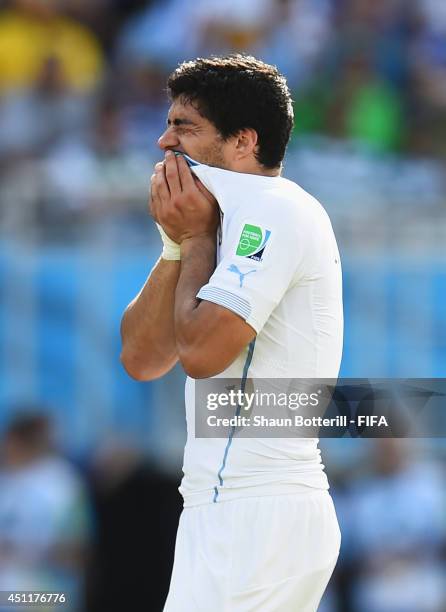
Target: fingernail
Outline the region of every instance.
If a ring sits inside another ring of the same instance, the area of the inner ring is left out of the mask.
[[[170,157],[172,156],[172,152],[171,150],[167,150],[165,154],[166,157]]]

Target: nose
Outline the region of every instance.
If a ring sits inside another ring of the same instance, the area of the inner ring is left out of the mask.
[[[168,127],[160,137],[158,140],[158,145],[161,149],[165,151],[165,150],[174,148],[179,145],[179,141],[172,127]]]

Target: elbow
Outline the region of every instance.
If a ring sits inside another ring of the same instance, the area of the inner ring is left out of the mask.
[[[222,372],[225,368],[225,366],[220,366],[212,362],[209,357],[198,351],[188,350],[179,352],[179,359],[185,372],[190,378],[197,379],[202,379],[214,376]]]
[[[130,377],[136,381],[141,382],[146,382],[155,379],[154,373],[148,368],[143,366],[145,365],[133,356],[122,350],[120,357],[120,361],[126,372]]]
[[[176,364],[176,358],[168,361],[152,357],[143,359],[139,356],[126,350],[122,350],[120,356],[120,360],[127,374],[133,379],[139,382],[146,382],[158,379],[170,370]]]

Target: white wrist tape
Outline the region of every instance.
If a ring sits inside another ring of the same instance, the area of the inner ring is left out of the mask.
[[[157,223],[157,227],[161,236],[163,244],[163,249],[161,255],[162,259],[169,260],[180,260],[181,256],[180,245],[172,240],[165,232],[161,226]]]

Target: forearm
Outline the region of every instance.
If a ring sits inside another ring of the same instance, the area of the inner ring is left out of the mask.
[[[180,269],[180,262],[160,259],[150,274],[141,291],[129,305],[126,310],[122,319],[121,326],[122,347],[121,360],[128,373],[133,377],[140,380],[146,380],[159,377],[171,369],[178,359],[175,336],[174,323],[174,311],[175,295]]]
[[[203,315],[203,307],[200,311],[201,301],[195,297],[199,291],[209,280],[215,268],[216,250],[216,240],[214,235],[205,235],[185,240],[181,245],[181,268],[175,295],[175,309],[174,313],[176,344],[180,358],[201,341],[201,336],[208,333],[208,323]]]
[[[216,243],[213,235],[187,239],[181,244],[181,269],[175,296],[175,325],[176,345],[179,359],[186,373],[193,378],[208,378],[224,371],[250,342],[255,335],[255,331],[238,316],[223,306],[204,300],[195,298],[200,289],[207,284],[215,269]]]

